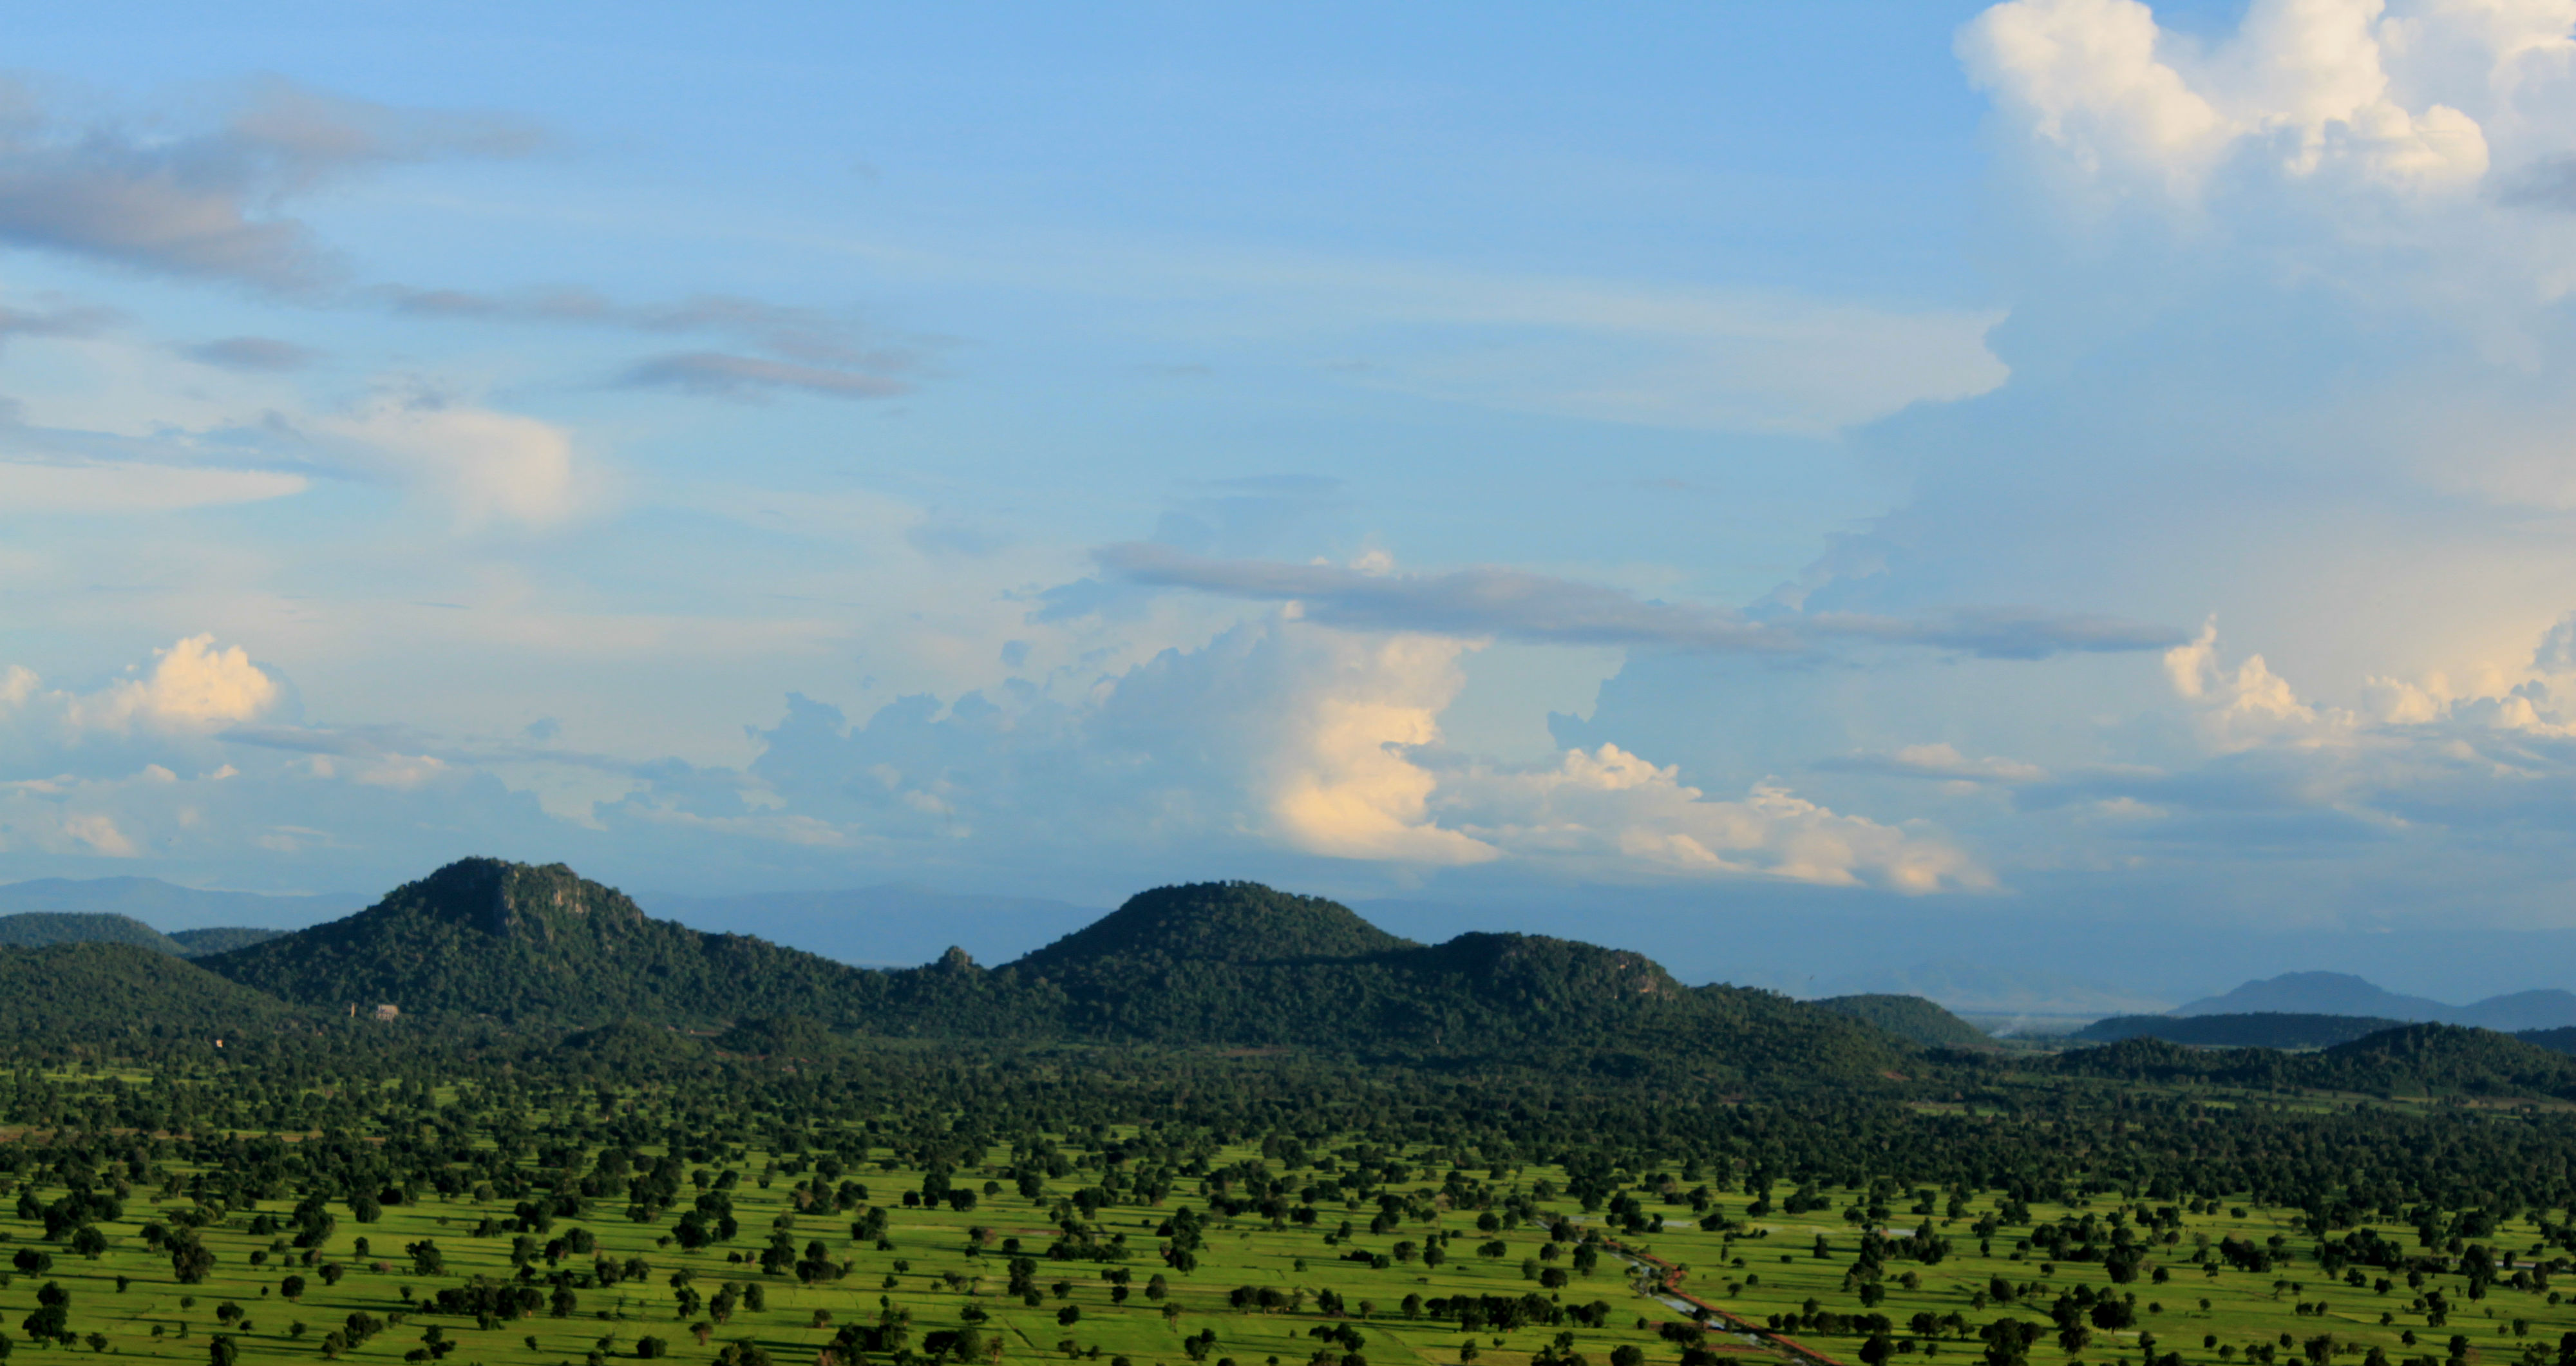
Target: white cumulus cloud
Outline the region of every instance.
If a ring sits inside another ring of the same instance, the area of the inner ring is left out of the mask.
[[[2492,155],[2485,127],[2463,106],[2499,103],[2498,84],[2534,51],[2566,45],[2572,18],[2564,4],[2417,4],[2393,15],[2380,0],[2254,0],[2234,34],[2205,49],[2160,27],[2152,8],[2138,0],[2009,0],[1984,12],[1961,33],[1957,48],[1975,83],[1992,93],[2005,117],[2060,154],[2077,174],[2113,187],[2144,186],[2189,199],[2229,157],[2249,154],[2294,179],[2332,172],[2384,190],[2412,193],[2471,187],[2487,174]]]
[[[125,731],[138,728],[169,732],[207,732],[261,716],[279,697],[278,683],[251,661],[241,647],[218,648],[211,633],[181,639],[166,650],[159,650],[150,672],[141,678],[120,680],[102,691],[68,699],[67,717],[74,730]]]
[[[1758,876],[1830,885],[1870,885],[1905,893],[1990,888],[1994,878],[1967,854],[1928,834],[1836,813],[1773,782],[1760,783],[1742,800],[1714,799],[1680,780],[1678,768],[1658,765],[1606,743],[1594,750],[1568,750],[1555,767],[1515,772],[1476,770],[1442,781],[1438,804],[1443,816],[1484,841],[1521,858],[1611,877]]]

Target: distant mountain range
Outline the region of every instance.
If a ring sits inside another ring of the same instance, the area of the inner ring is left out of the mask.
[[[118,914],[66,912],[23,912],[0,916],[0,947],[34,948],[73,943],[124,944],[191,959],[247,946],[281,935],[285,931],[243,927],[215,927],[180,930],[167,935],[132,917]]]
[[[650,1064],[676,1050],[802,1060],[849,1048],[864,1038],[933,1041],[1060,1060],[1097,1048],[1293,1052],[1443,1071],[1469,1080],[1499,1068],[1638,1078],[1721,1096],[1932,1081],[1973,1080],[1993,1045],[1959,1017],[1916,995],[1864,992],[1812,1003],[1733,985],[1686,986],[1646,955],[1535,934],[1468,932],[1431,945],[1393,934],[1340,904],[1240,881],[1156,888],[994,969],[954,946],[919,968],[867,969],[746,935],[712,932],[648,915],[630,897],[563,868],[468,858],[340,919],[186,959],[217,936],[199,930],[164,937],[131,917],[88,912],[0,917],[0,1038],[61,1044],[144,1038],[192,1049],[215,1037],[252,1053],[288,1036],[391,1029],[347,1038],[352,1047],[392,1046],[414,1028],[422,1041],[478,1049],[508,1037]],[[2487,1029],[2320,1011],[2137,1016],[2089,1031],[2108,1044],[2010,1064],[2080,1077],[2174,1079],[2387,1096],[2544,1095],[2576,1099],[2576,1027],[2528,1030],[2519,1039]],[[2352,978],[2305,974],[2253,985],[2215,1001],[2289,999],[2480,1012],[2512,1022],[2547,1014],[2557,993],[2524,993],[2460,1008],[2413,1002]],[[995,915],[1056,916],[1056,906],[1003,903]],[[2266,1048],[2196,1049],[2174,1040]]]
[[[353,893],[286,895],[189,888],[153,878],[119,877],[82,880],[51,878],[0,884],[0,913],[49,912],[121,915],[169,930],[252,925],[278,929],[299,928],[348,914],[368,904],[369,897]]]
[[[2328,972],[2298,972],[2246,983],[2223,995],[2191,1002],[2169,1012],[2176,1017],[2261,1014],[2360,1017],[2412,1023],[2443,1023],[2510,1032],[2576,1027],[2576,993],[2553,989],[2533,990],[2492,997],[2462,1007],[2433,1000],[2389,992],[2358,976]]]

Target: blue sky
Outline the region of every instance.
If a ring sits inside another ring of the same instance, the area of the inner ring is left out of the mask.
[[[1100,903],[1177,877],[1254,876],[1341,895],[1596,908],[1643,896],[1720,919],[1814,894],[1916,920],[2100,917],[2349,929],[2567,925],[2576,685],[2567,295],[2576,274],[2576,5],[2294,0],[2156,8],[2121,0],[1972,5],[1224,7],[179,7],[61,12],[11,30],[0,113],[0,878],[134,873],[263,890],[378,888],[467,852],[565,860],[615,882],[698,893],[909,882]]]

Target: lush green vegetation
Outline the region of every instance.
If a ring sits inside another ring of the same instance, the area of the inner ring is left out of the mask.
[[[0,947],[33,948],[72,943],[124,944],[183,957],[195,957],[246,946],[281,936],[281,931],[231,927],[184,930],[166,935],[127,915],[109,913],[27,912],[0,916]]]
[[[1862,994],[1819,999],[1811,1004],[1865,1021],[1889,1033],[1926,1047],[1978,1050],[1995,1047],[1989,1035],[1930,1000],[1915,996],[1888,994]]]
[[[2525,1042],[2557,1052],[2576,1054],[2576,1026],[2552,1029],[2521,1031],[2514,1036]]]
[[[1493,1061],[1719,1079],[1853,1080],[1897,1070],[1908,1051],[1902,1040],[1838,1014],[1744,988],[1683,986],[1643,955],[1537,936],[1470,934],[1437,946],[1418,946],[1379,931],[1342,906],[1243,883],[1206,884],[1149,891],[1090,927],[996,971],[954,953],[921,969],[858,969],[747,937],[709,934],[644,916],[629,898],[565,870],[469,859],[400,889],[360,915],[205,960],[211,970],[289,1001],[334,1011],[392,1003],[408,1014],[487,1017],[517,1024],[599,1024],[623,1018],[718,1030],[744,1019],[800,1019],[846,1035],[1294,1047],[1467,1066]]]
[[[2408,1025],[2303,1054],[2138,1038],[2043,1058],[1972,1049],[1906,997],[1804,1005],[1762,992],[1681,986],[1644,956],[1534,936],[1474,935],[1427,947],[1388,937],[1339,906],[1238,883],[1164,889],[1017,964],[864,972],[762,943],[659,923],[566,870],[474,861],[444,870],[343,922],[194,964],[130,945],[0,950],[0,1274],[0,1329],[16,1352],[104,1354],[223,1366],[270,1361],[542,1366],[672,1359],[694,1366],[894,1366],[1077,1359],[1112,1366],[1715,1366],[1729,1356],[1893,1363],[1950,1356],[1997,1366],[2542,1366],[2573,1361],[2576,1184],[2576,1058],[2481,1029]]]
[[[2278,1091],[2308,1090],[2389,1098],[2548,1097],[2576,1100],[2576,1059],[2499,1032],[2428,1023],[2388,1029],[2314,1053],[2287,1053],[2264,1049],[2203,1050],[2145,1037],[2059,1055],[2052,1065],[2059,1072],[2135,1081],[2190,1082]]]
[[[188,956],[203,956],[233,951],[280,937],[286,932],[271,929],[244,927],[210,927],[172,931],[168,936]]]
[[[186,1039],[191,1046],[207,1047],[212,1037],[295,1026],[306,1014],[252,989],[230,982],[187,960],[148,948],[108,943],[70,943],[35,949],[0,948],[0,1038],[57,1044],[125,1039]]]
[[[2550,1283],[2576,1267],[2576,1121],[2566,1113],[2320,1106],[2019,1075],[1988,1062],[1939,1083],[1974,1094],[1754,1103],[1635,1082],[1526,1073],[1475,1078],[1264,1056],[829,1042],[831,1057],[750,1061],[671,1029],[629,1021],[570,1035],[421,1032],[349,1019],[139,1071],[101,1064],[19,1068],[0,1089],[0,1177],[16,1190],[0,1304],[18,1348],[185,1361],[442,1361],[514,1366],[664,1357],[721,1364],[1065,1359],[1245,1363],[1709,1366],[1727,1355],[1789,1354],[1777,1334],[1848,1363],[1953,1356],[2004,1366],[2150,1359],[2161,1366],[2556,1358],[2576,1311]],[[1678,1264],[1684,1289],[1758,1332],[1703,1328],[1655,1280]]]
[[[138,920],[120,914],[49,912],[28,912],[0,916],[0,947],[34,948],[73,943],[113,943],[141,947],[178,956],[187,956],[185,946]]]

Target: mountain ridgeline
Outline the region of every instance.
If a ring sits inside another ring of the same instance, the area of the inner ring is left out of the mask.
[[[707,933],[646,916],[630,898],[564,869],[470,858],[400,888],[358,915],[200,961],[229,981],[326,1014],[393,1003],[406,1015],[481,1016],[516,1024],[599,1028],[628,1021],[708,1031],[749,1050],[811,1052],[836,1035],[1310,1049],[1383,1058],[1514,1061],[1628,1071],[1681,1069],[1721,1084],[1761,1076],[1873,1077],[1909,1065],[1911,1045],[1865,1021],[1747,988],[1683,986],[1646,956],[1564,940],[1517,934],[1472,934],[1426,946],[1386,933],[1339,904],[1240,882],[1159,888],[1014,963],[987,970],[956,951],[918,969],[864,970],[741,935]]]
[[[123,944],[182,957],[200,957],[277,937],[282,931],[234,927],[186,929],[166,934],[128,915],[99,912],[24,912],[0,916],[0,948],[36,948],[75,943]]]
[[[2390,992],[2360,977],[2335,972],[2296,972],[2246,983],[2221,996],[2191,1002],[2169,1013],[2174,1017],[2284,1015],[2362,1018],[2405,1023],[2445,1023],[2505,1032],[2520,1032],[2576,1027],[2576,993],[2555,989],[2529,990],[2485,999],[2462,1006]]]

